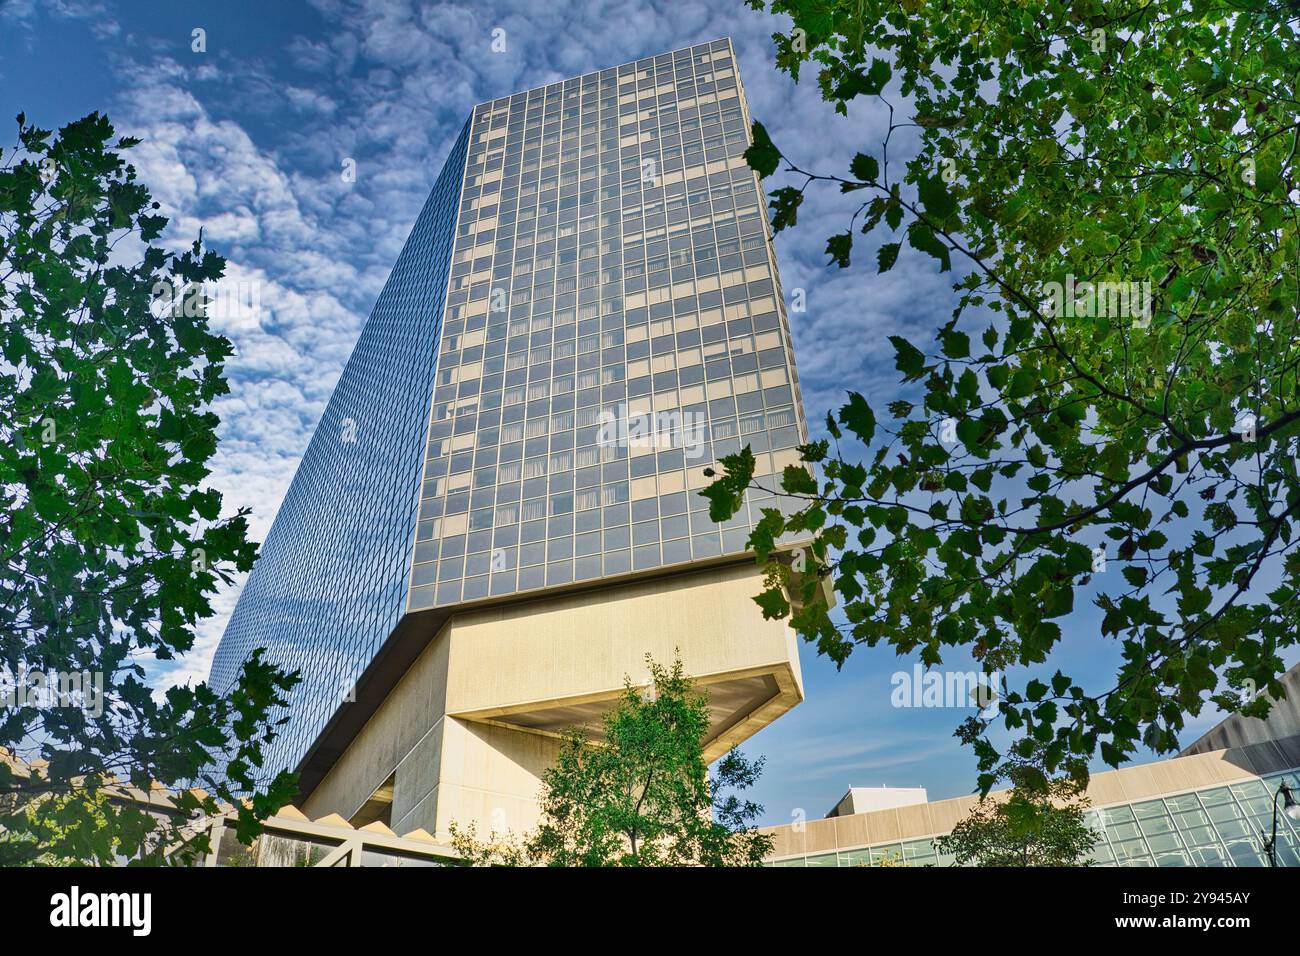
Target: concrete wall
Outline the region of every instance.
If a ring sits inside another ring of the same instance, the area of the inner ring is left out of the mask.
[[[627,676],[637,685],[649,681],[646,653],[665,665],[679,652],[687,673],[699,678],[786,663],[799,676],[794,632],[780,622],[764,620],[752,599],[762,588],[760,571],[751,562],[558,597],[544,601],[500,606],[460,615],[450,625],[453,637],[447,712],[488,718],[552,701],[578,702],[619,694]]]
[[[1288,670],[1281,680],[1286,695],[1282,698],[1274,700],[1268,717],[1264,719],[1232,714],[1184,750],[1183,755],[1263,744],[1300,734],[1300,664]]]
[[[409,799],[413,778],[437,766],[441,735],[438,729],[445,710],[449,642],[435,638],[421,654],[315,790],[303,804],[302,809],[312,819],[332,812],[349,819],[404,761],[410,759],[406,772],[395,784]]]
[[[640,685],[649,681],[646,653],[666,665],[679,653],[687,673],[715,692],[710,699],[727,700],[726,688],[749,687],[757,677],[776,690],[760,703],[735,704],[741,711],[717,715],[718,736],[707,755],[717,757],[803,699],[795,635],[783,622],[765,621],[752,599],[762,588],[761,570],[748,562],[464,612],[446,622],[302,806],[309,818],[335,812],[349,819],[391,775],[394,783],[391,825],[398,834],[420,827],[442,838],[451,822],[475,823],[480,832],[527,829],[535,823],[541,774],[556,758],[561,718],[606,707],[622,693],[625,677]]]
[[[472,721],[447,718],[441,778],[431,797],[393,827],[399,833],[419,826],[435,834],[447,834],[451,823],[475,823],[480,833],[527,830],[537,821],[539,809],[536,797],[544,770],[556,761],[561,741],[555,737]]]

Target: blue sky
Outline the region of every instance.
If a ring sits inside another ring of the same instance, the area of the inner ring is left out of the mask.
[[[196,3],[179,0],[0,0],[0,115],[6,123],[21,109],[37,124],[53,128],[95,109],[107,113],[119,130],[144,138],[132,158],[172,222],[167,238],[180,247],[202,228],[209,243],[229,259],[228,278],[259,282],[262,319],[224,327],[239,351],[228,367],[233,392],[221,402],[222,440],[213,480],[231,506],[252,506],[254,536],[264,537],[338,374],[464,119],[476,102],[720,36],[733,37],[752,112],[781,143],[825,171],[843,170],[856,151],[881,139],[884,109],[858,108],[842,119],[819,100],[811,77],[799,88],[772,67],[770,34],[785,24],[736,0],[420,3],[397,0]],[[886,649],[858,649],[840,672],[805,647],[802,658],[807,701],[744,746],[768,759],[757,797],[767,808],[764,823],[825,814],[848,786],[926,786],[932,800],[972,791],[974,759],[951,735],[968,710],[892,707],[890,675],[915,663]],[[844,208],[832,191],[813,192],[800,214],[800,227],[777,238],[785,290],[806,289],[807,311],[790,317],[808,417],[815,426],[852,386],[880,410],[897,392],[888,335],[903,334],[922,344],[951,313],[955,297],[928,257],[906,253],[892,272],[878,277],[869,264],[845,271],[825,267],[824,237],[843,228]],[[1115,647],[1096,632],[1099,616],[1082,603],[1066,622],[1066,644],[1052,662],[1104,690],[1117,662]],[[157,674],[160,685],[203,678],[238,590],[223,593],[192,654]],[[1205,715],[1188,728],[1187,744],[1215,721]],[[506,51],[492,52],[492,30],[505,29]],[[339,175],[346,158],[357,162],[355,184]],[[194,29],[205,30],[206,51],[191,50]],[[855,250],[858,263],[875,263],[873,247]],[[970,663],[954,655],[945,665],[961,669]]]

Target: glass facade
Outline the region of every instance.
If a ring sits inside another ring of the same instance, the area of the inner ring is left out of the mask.
[[[1295,772],[1092,811],[1091,817],[1102,836],[1094,855],[1098,865],[1140,866],[1264,866],[1268,863],[1259,834],[1271,833],[1273,796],[1283,778],[1294,788],[1300,780]],[[1294,822],[1279,812],[1277,855],[1279,866],[1300,866],[1300,834]]]
[[[301,461],[217,649],[209,679],[217,690],[225,690],[252,648],[267,647],[267,658],[303,675],[291,698],[291,718],[267,760],[268,770],[295,764],[351,690],[351,685],[395,627],[405,607],[411,545],[441,309],[451,259],[455,219],[469,127],[461,133],[363,329]]]
[[[793,461],[804,435],[797,381],[761,191],[744,159],[749,125],[730,42],[720,40],[485,103],[475,109],[433,403],[410,591],[411,609],[439,606],[743,552],[754,515],[742,514],[721,528],[708,519],[703,470],[717,458],[750,444],[764,474]]]
[[[1300,787],[1300,772],[1291,772],[1152,799],[1091,810],[1086,815],[1099,836],[1092,858],[1095,865],[1140,867],[1225,866],[1267,866],[1261,834],[1271,834],[1273,797],[1283,779],[1293,788]],[[952,858],[938,853],[933,839],[925,838],[776,861],[774,866],[841,866],[880,865],[883,860],[911,866],[952,865]],[[1278,866],[1300,866],[1300,826],[1279,812],[1277,852]]]
[[[252,647],[268,646],[272,659],[304,672],[275,764],[292,766],[302,757],[404,614],[743,553],[760,508],[784,504],[763,492],[722,527],[708,520],[704,470],[722,456],[750,446],[763,476],[794,462],[807,433],[761,185],[743,160],[750,122],[730,42],[725,38],[483,103],[474,109],[368,322],[313,438],[217,652],[212,680],[223,688]]]

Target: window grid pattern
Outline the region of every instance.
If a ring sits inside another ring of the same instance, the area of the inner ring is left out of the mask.
[[[431,388],[469,129],[465,124],[360,335],[292,481],[214,657],[210,680],[220,692],[229,687],[252,648],[267,647],[267,659],[303,674],[290,699],[291,720],[267,757],[268,770],[296,766],[404,612]]]
[[[729,40],[718,40],[482,104],[474,112],[430,419],[409,599],[412,611],[742,552],[761,507],[785,504],[758,496],[721,528],[708,519],[704,470],[718,458],[750,445],[763,476],[794,462],[806,431],[762,192],[744,158],[750,125]]]
[[[1283,779],[1293,788],[1300,787],[1300,772],[1289,772],[1180,794],[1089,810],[1086,817],[1099,836],[1092,858],[1094,865],[1141,867],[1254,867],[1268,865],[1260,834],[1271,833],[1273,797]],[[772,866],[845,866],[878,865],[887,857],[911,866],[952,865],[953,857],[938,854],[932,837],[774,861]],[[1279,811],[1277,852],[1278,866],[1300,866],[1300,826]]]

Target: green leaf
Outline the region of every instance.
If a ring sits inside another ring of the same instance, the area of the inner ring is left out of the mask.
[[[782,187],[770,193],[770,207],[772,211],[772,224],[774,232],[779,232],[796,224],[798,210],[804,199],[803,193],[799,190],[792,187]]]
[[[876,95],[882,92],[892,75],[892,70],[888,61],[874,57],[866,75],[866,80],[862,92]]]
[[[808,470],[803,465],[791,464],[784,467],[782,474],[782,489],[789,494],[808,495],[815,495],[817,491],[816,483]]]
[[[879,165],[874,156],[858,152],[850,164],[850,171],[855,178],[864,183],[873,183],[879,178]]]
[[[751,128],[752,143],[743,154],[747,164],[758,173],[761,178],[765,178],[777,171],[781,158],[781,154],[772,141],[763,124],[754,121]]]
[[[789,615],[790,606],[784,594],[780,588],[769,588],[754,598],[755,602],[761,608],[764,619],[781,619]]]
[[[951,359],[959,359],[969,357],[970,353],[970,342],[968,334],[952,329],[946,328],[940,331],[943,354]]]
[[[1134,587],[1141,587],[1146,583],[1147,577],[1147,568],[1137,565],[1127,565],[1122,569],[1122,573],[1127,582]]]
[[[755,525],[748,539],[748,545],[755,553],[758,562],[766,562],[775,546],[776,538],[783,534],[785,523],[783,516],[779,510],[772,508],[765,508],[762,513],[762,518]]]
[[[756,463],[753,453],[747,445],[738,453],[720,458],[719,463],[723,468],[723,473],[716,476],[712,484],[701,490],[700,495],[710,501],[710,519],[719,523],[732,518],[743,504],[745,491],[752,482]]]
[[[851,233],[846,232],[829,237],[827,242],[826,253],[836,265],[842,268],[848,268],[850,260],[853,238]]]
[[[940,176],[931,176],[923,179],[918,183],[918,194],[927,215],[936,225],[942,225],[955,213],[958,207],[955,199]]]
[[[1071,96],[1075,104],[1082,106],[1088,106],[1097,102],[1101,97],[1100,91],[1096,84],[1084,77],[1078,77],[1071,91]]]
[[[911,381],[920,377],[924,370],[924,355],[906,340],[899,336],[890,336],[889,340],[895,350],[895,366],[904,376],[904,381]]]
[[[918,250],[926,253],[939,260],[941,266],[940,271],[949,271],[951,267],[951,262],[948,248],[940,241],[929,227],[918,221],[911,224],[908,228],[907,232],[909,244]]]
[[[856,392],[851,392],[847,403],[840,408],[839,415],[840,422],[852,432],[865,444],[870,444],[874,437],[876,426],[876,419],[872,410],[862,395]]]
[[[894,265],[897,259],[901,244],[897,242],[882,244],[878,250],[877,254],[878,264],[879,265],[878,272],[883,273],[889,271]]]
[[[887,224],[892,230],[896,230],[901,223],[903,218],[904,209],[901,203],[895,199],[890,201],[885,213],[884,218]]]
[[[1031,394],[1037,389],[1039,384],[1038,377],[1032,369],[1023,366],[1015,369],[1011,376],[1010,385],[1007,391],[1008,397],[1013,399],[1022,398]]]

